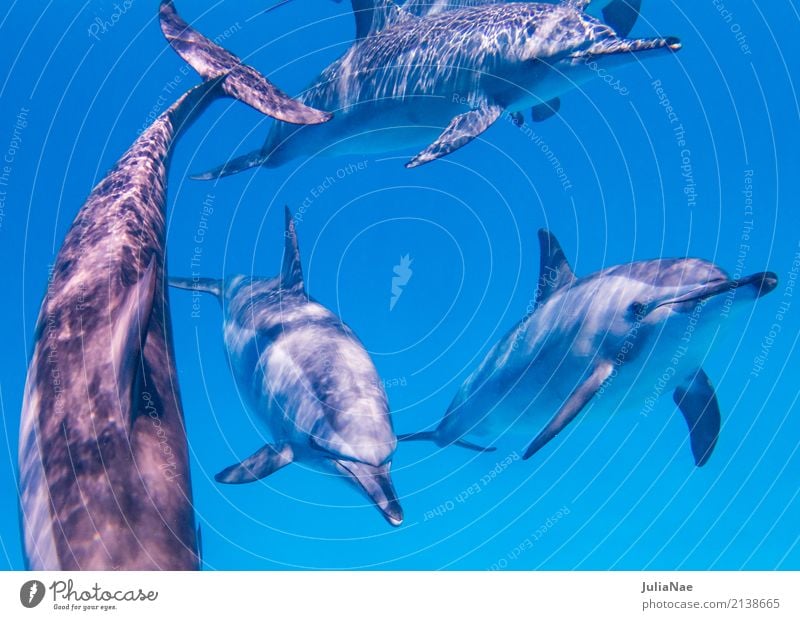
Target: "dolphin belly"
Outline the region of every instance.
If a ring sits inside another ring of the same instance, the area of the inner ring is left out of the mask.
[[[428,95],[409,98],[403,101],[387,99],[350,106],[335,114],[333,119],[327,123],[315,126],[298,127],[286,124],[276,124],[268,137],[263,150],[266,166],[277,166],[299,157],[362,155],[372,155],[421,147],[432,142],[453,117],[469,109],[464,101],[441,95]]]

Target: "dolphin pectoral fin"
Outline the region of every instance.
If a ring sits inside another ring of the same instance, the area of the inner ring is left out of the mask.
[[[208,293],[213,295],[221,300],[223,289],[223,281],[219,279],[205,278],[191,278],[169,277],[168,282],[168,286],[178,289],[188,290]]]
[[[721,424],[721,416],[715,391],[708,377],[702,369],[697,369],[694,373],[690,374],[681,385],[676,388],[673,395],[673,399],[680,409],[689,427],[691,446],[697,467],[703,466],[708,460],[717,442]]]
[[[217,482],[228,484],[242,484],[256,481],[266,477],[292,462],[293,456],[290,447],[278,447],[268,444],[240,463],[227,468],[214,477]]]
[[[339,459],[333,461],[337,469],[344,474],[366,494],[388,522],[394,526],[399,526],[403,521],[404,516],[390,476],[390,463],[386,463],[380,466],[375,466],[353,461]]]
[[[611,374],[613,367],[613,363],[604,361],[598,365],[590,376],[579,386],[573,392],[554,417],[529,446],[524,454],[523,459],[527,460],[566,427],[583,409],[594,396]]]
[[[264,153],[260,148],[247,154],[232,159],[221,165],[207,171],[189,175],[192,180],[213,180],[236,174],[252,168],[268,165],[270,155]]]
[[[413,158],[406,164],[406,168],[413,168],[447,155],[467,144],[490,127],[501,115],[503,108],[496,105],[486,105],[459,115],[454,118],[434,143]]]
[[[397,438],[398,442],[404,442],[408,441],[412,442],[423,441],[429,441],[438,445],[439,445],[439,437],[437,431],[423,431],[398,435]]]
[[[497,448],[492,446],[483,447],[468,441],[461,439],[454,442],[453,441],[453,445],[477,452],[493,452],[497,450]]]
[[[397,438],[399,442],[410,441],[430,441],[441,447],[449,445],[453,445],[477,452],[494,452],[497,448],[492,446],[486,447],[481,446],[462,439],[455,440],[449,443],[443,441],[440,437],[438,430],[432,431],[425,431],[400,435]]]
[[[137,369],[140,363],[152,311],[157,279],[157,273],[154,256],[137,282],[128,287],[122,300],[113,316],[111,345],[114,367],[117,372],[117,384],[121,402],[129,402]]]
[[[602,9],[604,21],[620,36],[625,37],[630,33],[639,17],[641,6],[641,0],[614,0]]]
[[[555,98],[551,100],[531,108],[531,117],[534,122],[542,122],[547,120],[556,114],[557,114],[561,106],[561,102],[560,98]]]

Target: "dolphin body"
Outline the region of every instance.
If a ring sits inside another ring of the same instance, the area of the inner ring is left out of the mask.
[[[603,21],[611,27],[619,37],[627,37],[633,28],[639,16],[642,0],[591,0],[585,10],[589,14]],[[511,0],[408,0],[403,5],[404,9],[415,15],[433,15],[458,8],[505,3]],[[560,98],[556,97],[547,102],[534,106],[531,110],[531,119],[535,122],[541,122],[556,114],[561,108]],[[522,112],[515,112],[510,116],[517,126],[522,126],[525,122]],[[558,3],[563,0],[543,0],[549,3]]]
[[[322,122],[328,116],[291,100],[251,68],[186,25],[169,0],[160,5],[161,28],[173,48],[208,81],[186,93],[145,130],[92,192],[76,217],[57,256],[37,323],[34,347],[26,381],[19,444],[19,481],[26,566],[36,570],[183,570],[199,568],[199,542],[195,529],[187,443],[176,375],[165,279],[165,208],[168,165],[174,142],[211,101],[220,96],[234,96],[264,113],[289,122]]]
[[[436,430],[402,436],[400,440],[431,440],[444,447],[468,434],[494,438],[509,431],[535,437],[523,456],[528,459],[552,439],[589,404],[607,414],[628,409],[644,411],[657,387],[671,392],[689,427],[691,446],[696,465],[705,465],[716,443],[720,427],[720,413],[714,388],[701,366],[721,313],[771,292],[777,285],[777,276],[769,271],[734,280],[709,261],[691,258],[650,260],[615,266],[583,278],[575,277],[556,238],[544,230],[539,232],[541,247],[541,272],[534,311],[497,343],[463,384]]]
[[[610,25],[619,36],[628,36],[638,18],[641,7],[642,0],[590,0],[586,7],[586,12]],[[510,2],[513,0],[408,0],[402,4],[403,9],[415,15],[433,15],[458,8],[470,7],[493,4],[501,4]],[[542,0],[548,3],[558,3],[562,0]]]
[[[294,158],[317,155],[371,154],[430,145],[405,165],[412,168],[454,152],[488,129],[505,111],[513,115],[532,107],[551,105],[563,93],[593,78],[599,68],[607,69],[633,61],[638,54],[668,53],[681,48],[677,38],[623,39],[610,27],[584,11],[588,2],[576,0],[554,3],[517,2],[460,7],[417,16],[387,0],[352,0],[356,19],[356,41],[342,57],[326,68],[299,98],[307,105],[337,111],[331,123],[299,131],[281,122],[273,125],[263,147],[194,178],[212,179],[259,166],[276,167]]]
[[[331,312],[308,296],[305,290],[295,225],[287,208],[284,258],[281,274],[271,279],[237,276],[224,280],[170,279],[170,286],[212,293],[221,301],[224,311],[224,336],[236,381],[253,409],[263,420],[275,443],[266,445],[244,461],[226,469],[215,477],[218,482],[233,484],[253,482],[269,475],[293,461],[307,463],[324,471],[334,471],[353,483],[372,501],[389,523],[396,526],[402,523],[403,515],[390,475],[391,459],[396,447],[396,440],[389,413],[387,397],[371,359],[353,331]]]

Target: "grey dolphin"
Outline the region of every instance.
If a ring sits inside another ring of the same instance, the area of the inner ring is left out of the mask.
[[[322,122],[328,116],[291,100],[251,68],[192,29],[177,15],[171,0],[160,4],[161,29],[173,48],[207,81],[186,93],[145,130],[92,192],[78,213],[58,253],[38,318],[33,352],[27,376],[21,420],[19,454],[21,517],[27,567],[39,570],[85,570],[196,569],[199,565],[186,437],[176,375],[165,279],[165,206],[168,165],[174,142],[214,98],[234,96],[268,115],[295,122]]]
[[[605,22],[621,37],[627,37],[637,21],[641,8],[641,0],[591,0],[585,10],[589,14]],[[442,12],[459,8],[492,4],[502,4],[512,0],[409,0],[402,5],[404,9],[416,15],[434,15]],[[560,98],[555,98],[547,102],[534,106],[531,110],[531,117],[534,122],[538,122],[548,119],[559,111],[561,106]],[[521,112],[516,112],[512,116],[515,123],[521,126],[524,122],[524,118]],[[557,3],[563,0],[543,0],[549,3]]]
[[[583,278],[575,277],[555,236],[543,230],[539,234],[541,246],[541,270],[535,309],[492,348],[483,361],[462,385],[437,430],[401,436],[401,440],[430,440],[445,446],[470,433],[492,439],[509,430],[535,437],[524,455],[529,458],[555,436],[589,404],[606,415],[622,410],[649,408],[653,394],[670,390],[688,425],[693,456],[698,467],[706,463],[716,443],[720,427],[720,413],[714,389],[701,366],[721,316],[775,289],[778,277],[769,271],[734,280],[713,263],[695,258],[650,260],[615,266]]]
[[[671,52],[680,48],[677,38],[623,39],[607,25],[583,11],[586,2],[481,4],[418,17],[387,0],[353,0],[357,23],[357,40],[343,56],[327,67],[300,97],[305,104],[337,111],[332,122],[300,131],[280,122],[273,125],[263,147],[194,178],[211,179],[259,166],[275,167],[297,157],[314,155],[369,154],[430,145],[406,164],[411,168],[451,153],[487,130],[505,111],[514,114],[531,107],[543,105],[596,76],[599,68],[606,69],[632,61],[637,53]]]
[[[341,474],[366,494],[391,525],[402,523],[403,515],[390,475],[391,459],[396,447],[396,439],[389,414],[387,398],[373,362],[353,331],[329,310],[309,297],[304,286],[299,248],[293,219],[287,208],[284,259],[281,275],[268,279],[237,276],[224,280],[170,279],[170,286],[213,293],[222,303],[224,312],[224,336],[235,378],[253,410],[261,417],[275,443],[266,445],[241,463],[227,468],[215,477],[219,482],[237,484],[256,481],[295,461]]]

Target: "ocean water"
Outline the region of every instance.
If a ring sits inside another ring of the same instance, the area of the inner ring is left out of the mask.
[[[331,476],[295,464],[256,484],[228,487],[214,483],[213,474],[260,448],[265,432],[236,389],[222,344],[221,311],[213,298],[172,292],[174,332],[191,453],[195,503],[206,569],[800,569],[798,475],[800,294],[792,286],[800,269],[800,220],[797,213],[800,21],[796,2],[647,1],[634,35],[680,35],[684,50],[614,69],[612,84],[598,79],[564,97],[558,117],[520,130],[504,119],[468,147],[420,169],[406,171],[402,165],[414,152],[392,152],[380,157],[311,158],[210,183],[189,180],[187,176],[261,144],[272,121],[235,102],[216,102],[181,141],[174,156],[169,185],[169,268],[172,275],[277,274],[283,249],[283,205],[295,211],[308,291],[345,320],[366,344],[386,385],[396,431],[409,432],[436,425],[459,386],[494,343],[528,311],[538,279],[538,228],[556,233],[578,275],[612,265],[645,258],[695,256],[712,260],[733,274],[774,270],[781,280],[777,290],[720,324],[720,336],[703,365],[716,388],[724,420],[719,442],[707,466],[694,468],[684,421],[667,394],[650,414],[584,415],[529,462],[519,458],[532,438],[520,437],[491,455],[415,442],[399,446],[393,462],[394,480],[407,520],[394,529],[357,492]],[[0,173],[0,253],[2,269],[0,384],[0,568],[23,568],[17,504],[16,455],[22,394],[36,315],[60,241],[92,187],[156,114],[198,80],[168,48],[158,29],[156,1],[6,2],[0,6]],[[354,30],[347,3],[302,0],[262,16],[265,0],[182,2],[177,7],[200,31],[219,40],[293,94],[348,47]],[[404,256],[412,260],[402,293],[392,305],[392,279]]]

